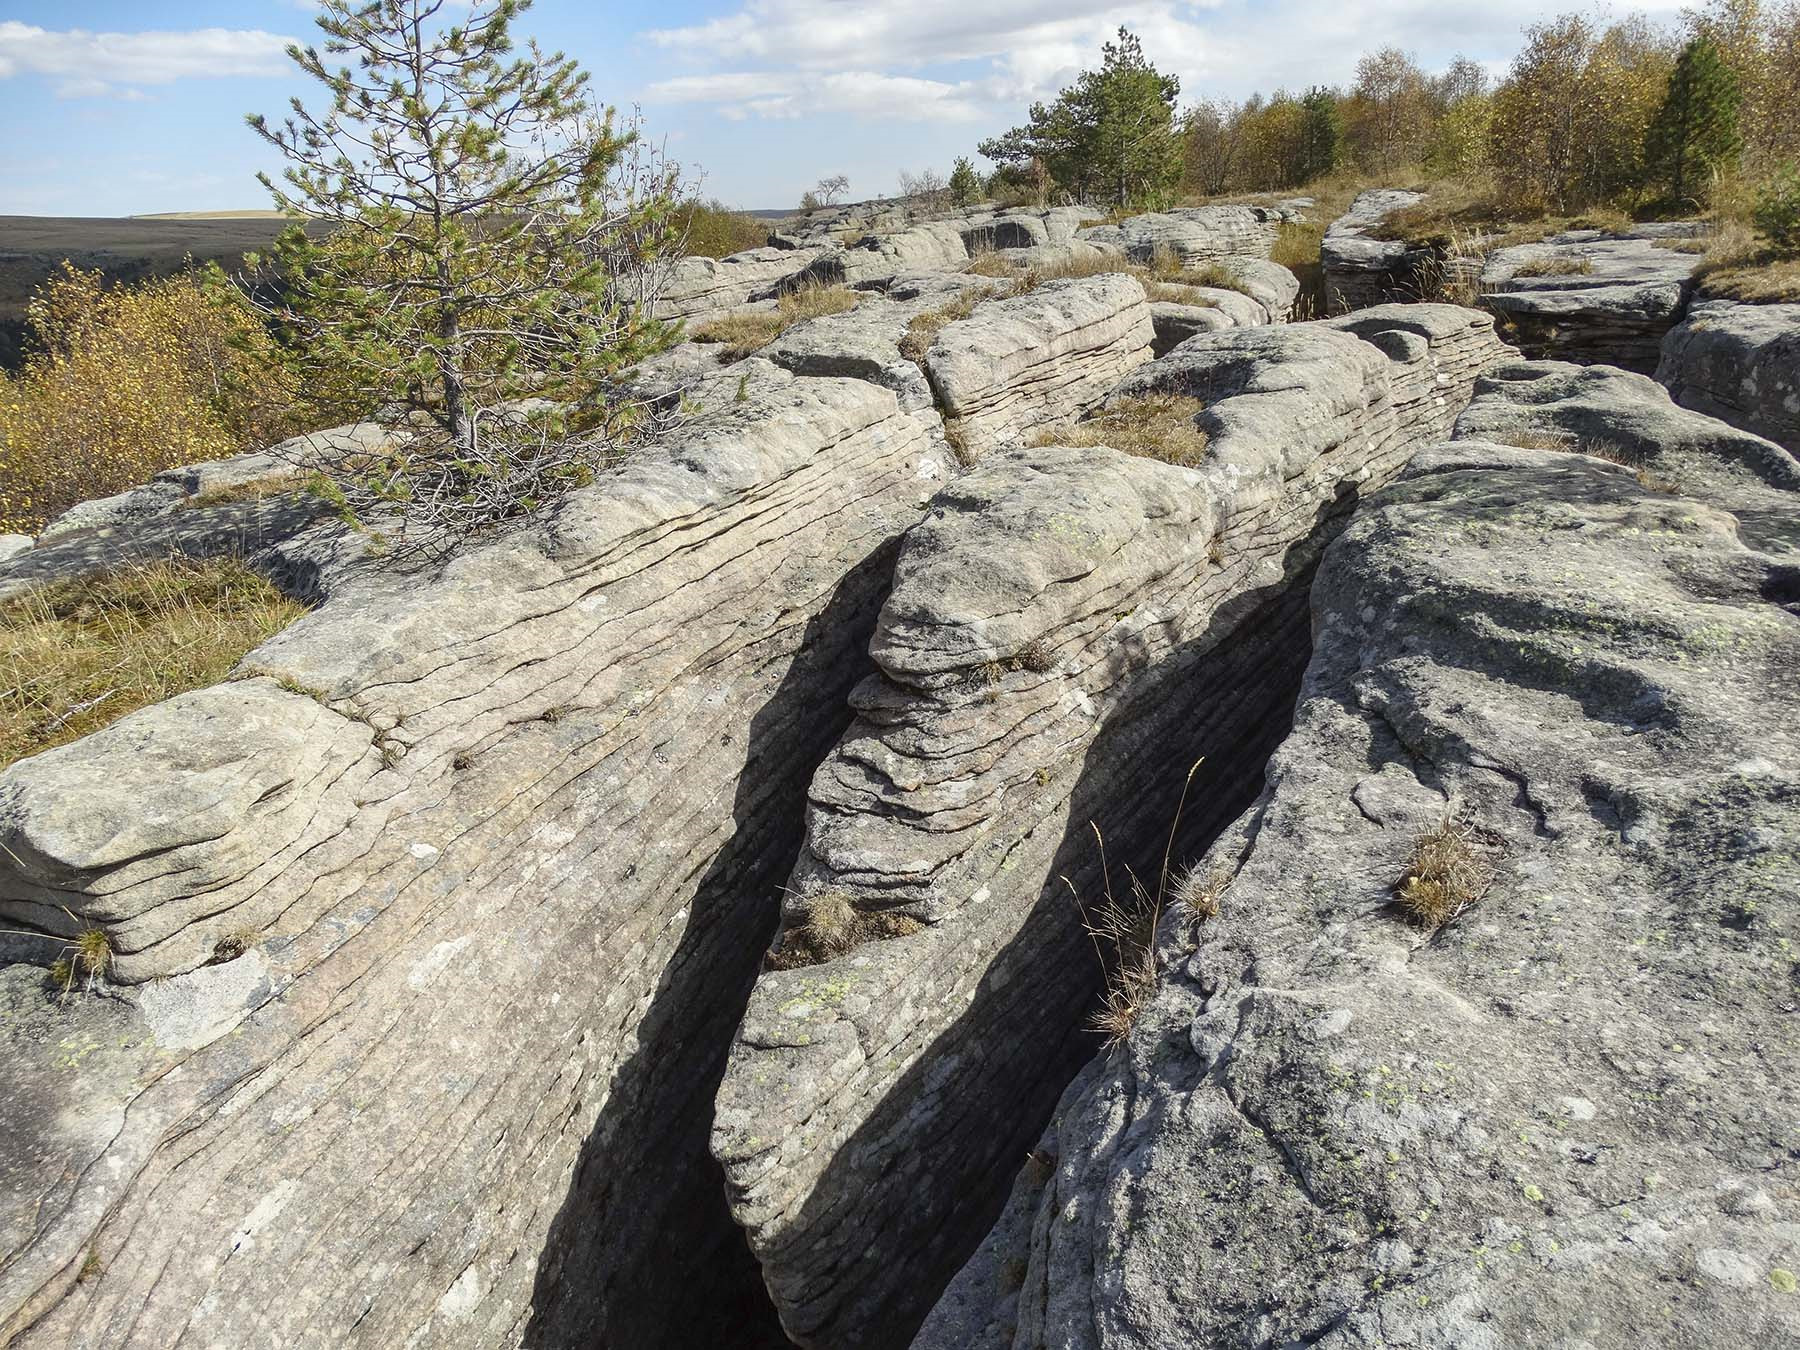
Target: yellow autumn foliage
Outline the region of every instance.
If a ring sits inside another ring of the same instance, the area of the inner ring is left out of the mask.
[[[215,302],[198,275],[189,274],[135,286],[107,286],[98,272],[85,272],[68,264],[38,290],[29,307],[30,355],[17,377],[0,376],[0,532],[36,533],[51,518],[78,502],[118,492],[164,469],[255,449],[302,429],[302,416],[271,358],[272,344],[245,309]]]

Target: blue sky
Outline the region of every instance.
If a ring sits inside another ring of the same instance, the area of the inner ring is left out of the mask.
[[[643,108],[649,133],[665,139],[670,154],[705,175],[703,191],[741,207],[784,207],[822,175],[843,171],[856,198],[892,193],[899,171],[947,167],[1096,59],[1100,43],[1122,22],[1138,30],[1153,61],[1182,78],[1184,101],[1349,80],[1358,54],[1392,42],[1435,69],[1460,52],[1503,70],[1526,23],[1577,4],[1472,0],[1122,0],[601,0],[538,0],[516,30],[580,59],[603,100]],[[113,215],[268,206],[254,172],[276,166],[242,120],[246,112],[281,113],[290,95],[310,93],[282,52],[284,40],[312,38],[311,0],[0,0],[0,214]],[[1633,7],[1672,19],[1683,0],[1644,0]]]

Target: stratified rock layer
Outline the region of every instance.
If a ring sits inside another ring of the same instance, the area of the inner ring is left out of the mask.
[[[1319,246],[1325,279],[1327,310],[1333,314],[1384,303],[1414,299],[1419,295],[1420,269],[1434,257],[1431,250],[1399,240],[1378,239],[1369,236],[1394,213],[1422,202],[1426,194],[1402,189],[1370,189],[1358,194],[1347,211],[1329,225]]]
[[[1480,303],[1501,318],[1503,329],[1528,356],[1610,364],[1649,374],[1656,369],[1663,337],[1684,313],[1700,256],[1658,244],[1690,238],[1698,228],[1689,221],[1637,226],[1622,236],[1591,230],[1567,231],[1537,243],[1499,249],[1490,256],[1479,278]]]
[[[369,577],[252,653],[235,680],[154,707],[0,773],[0,912],[57,933],[94,921],[112,936],[120,996],[49,1004],[39,969],[27,972],[60,1037],[23,1015],[0,1024],[8,1152],[0,1180],[0,1328],[24,1348],[222,1344],[238,1347],[680,1345],[755,1340],[754,1305],[720,1306],[748,1259],[727,1220],[704,1144],[713,1087],[798,842],[804,782],[841,729],[896,546],[942,467],[924,425],[873,383],[794,377],[754,360],[729,372],[736,391],[678,442],[571,498],[547,536],[524,535],[463,555],[438,577]]]
[[[785,281],[802,272],[821,251],[815,248],[787,249],[770,246],[740,252],[723,259],[692,257],[680,259],[653,310],[656,319],[687,319],[692,326],[773,292]]]
[[[1664,339],[1656,377],[1679,403],[1775,441],[1790,450],[1800,452],[1800,304],[1754,305],[1722,301],[1697,301]]]
[[[1791,946],[1800,933],[1799,587],[1794,567],[1747,546],[1732,514],[1712,503],[1646,490],[1629,469],[1582,456],[1467,441],[1422,452],[1400,482],[1364,506],[1323,563],[1313,600],[1317,645],[1292,734],[1269,765],[1267,789],[1198,871],[1223,899],[1216,918],[1177,908],[1162,927],[1162,982],[1121,1049],[1094,1061],[1066,1094],[985,1247],[966,1265],[913,1344],[919,1350],[1086,1350],[1149,1346],[1265,1347],[1767,1346],[1800,1344],[1799,1060]],[[1393,901],[1419,836],[1453,820],[1493,880],[1463,914],[1435,933],[1411,925]],[[1787,548],[1800,540],[1800,513],[1788,511]]]
[[[945,417],[957,419],[970,453],[978,454],[1026,439],[1036,429],[1071,418],[1098,403],[1126,372],[1150,359],[1154,331],[1143,288],[1136,279],[1123,273],[1048,282],[1017,298],[982,303],[969,318],[946,324],[926,354],[925,369]]]
[[[1130,217],[1114,226],[1092,226],[1078,231],[1077,238],[1121,246],[1131,261],[1147,265],[1167,256],[1185,268],[1236,255],[1268,257],[1278,235],[1279,224],[1286,214],[1278,209],[1237,205],[1220,205],[1179,209]]]
[[[1008,1175],[1091,1041],[1078,1025],[1100,977],[1076,900],[1095,904],[1102,889],[1096,822],[1120,889],[1128,865],[1153,886],[1188,769],[1201,757],[1175,843],[1191,851],[1257,790],[1261,757],[1283,727],[1305,653],[1305,583],[1318,552],[1360,492],[1391,475],[1419,442],[1443,435],[1480,369],[1505,354],[1484,314],[1422,305],[1366,313],[1358,330],[1306,324],[1203,335],[1131,376],[1120,391],[1199,393],[1214,451],[1194,470],[1092,449],[1015,449],[988,458],[946,490],[904,546],[872,650],[881,673],[856,691],[857,721],[813,779],[806,843],[788,887],[786,922],[798,932],[829,896],[908,935],[869,943],[819,965],[765,972],[754,992],[719,1096],[713,1146],[788,1333],[807,1347],[881,1347],[904,1344],[941,1286],[989,1225]]]

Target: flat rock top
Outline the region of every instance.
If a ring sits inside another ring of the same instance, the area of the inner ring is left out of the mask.
[[[1685,222],[1640,226],[1628,235],[1608,235],[1592,230],[1567,231],[1540,242],[1496,250],[1489,258],[1479,278],[1484,302],[1512,311],[1542,314],[1607,313],[1651,319],[1668,319],[1680,310],[1702,258],[1697,254],[1659,246],[1659,240],[1687,238]]]
[[[1409,190],[1388,188],[1366,190],[1358,194],[1347,211],[1330,224],[1321,243],[1321,251],[1328,266],[1358,268],[1379,268],[1391,265],[1416,250],[1405,241],[1366,238],[1367,231],[1379,225],[1395,212],[1422,202],[1426,194]]]

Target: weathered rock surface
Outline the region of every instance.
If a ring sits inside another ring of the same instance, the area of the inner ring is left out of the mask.
[[[1679,403],[1770,439],[1793,451],[1800,451],[1800,304],[1754,305],[1704,300],[1692,303],[1683,320],[1669,331],[1663,342],[1656,377]]]
[[[1729,507],[1737,514],[1738,528],[1760,548],[1777,552],[1789,546],[1780,517],[1792,512],[1800,485],[1800,465],[1782,446],[1674,404],[1660,385],[1648,377],[1606,366],[1582,367],[1562,362],[1522,361],[1498,367],[1477,383],[1476,397],[1457,422],[1458,437],[1513,442],[1519,440],[1598,452],[1626,460],[1654,482]]]
[[[799,839],[804,782],[842,727],[900,531],[917,520],[938,464],[926,426],[866,381],[795,378],[760,360],[733,369],[740,391],[670,448],[576,495],[544,535],[520,535],[461,556],[439,576],[367,576],[249,656],[234,681],[169,701],[0,773],[0,913],[54,933],[93,921],[113,939],[115,997],[84,997],[52,1010],[62,1035],[41,1034],[41,1012],[0,1023],[9,1146],[0,1178],[0,1336],[23,1348],[221,1343],[236,1347],[767,1344],[753,1310],[720,1302],[755,1279],[704,1149],[710,1097]],[[3,972],[7,998],[44,1005],[42,970]]]
[[[33,536],[21,534],[0,534],[0,563],[6,562],[33,547],[34,541]]]
[[[1225,891],[1217,918],[1177,908],[1161,928],[1162,983],[1121,1050],[1095,1060],[1066,1093],[987,1244],[964,1268],[913,1344],[919,1350],[1089,1350],[1131,1346],[1499,1347],[1800,1344],[1800,1189],[1794,1135],[1800,1080],[1791,943],[1800,934],[1799,597],[1794,566],[1750,547],[1732,514],[1706,501],[1645,490],[1629,469],[1578,455],[1465,440],[1420,453],[1401,481],[1364,505],[1322,565],[1312,604],[1318,641],[1291,735],[1269,765],[1267,789],[1198,870]],[[1463,915],[1432,935],[1409,925],[1391,903],[1418,837],[1450,817],[1463,822],[1494,880]]]
[[[1357,495],[1393,473],[1421,441],[1443,436],[1481,366],[1506,354],[1482,313],[1422,305],[1361,314],[1358,331],[1315,324],[1204,334],[1126,380],[1127,389],[1202,393],[1214,453],[1196,470],[1096,449],[1022,448],[990,456],[944,491],[905,543],[871,651],[880,672],[855,692],[856,722],[812,780],[806,844],[789,882],[785,922],[799,929],[827,891],[914,933],[868,944],[818,965],[765,972],[756,985],[719,1095],[713,1147],[787,1330],[802,1346],[879,1347],[905,1344],[937,1291],[990,1224],[1010,1172],[1091,1041],[1077,1024],[1100,976],[1064,875],[1085,899],[1099,896],[1099,856],[1087,822],[1099,824],[1118,887],[1126,864],[1153,883],[1187,769],[1203,755],[1176,844],[1193,848],[1257,790],[1261,755],[1281,732],[1305,656],[1305,578]]]
[[[662,320],[687,319],[692,326],[773,292],[785,281],[801,272],[824,251],[816,247],[785,247],[767,246],[716,259],[694,256],[681,259],[652,312]]]
[[[1076,237],[1099,243],[1121,245],[1131,261],[1146,264],[1168,255],[1185,267],[1232,256],[1268,256],[1276,240],[1283,213],[1277,209],[1238,205],[1222,205],[1180,209],[1131,217],[1114,226],[1094,226],[1079,230]]]
[[[1383,224],[1390,215],[1424,201],[1424,193],[1401,189],[1369,189],[1358,194],[1347,211],[1329,225],[1319,247],[1325,279],[1327,310],[1333,314],[1384,303],[1416,299],[1420,293],[1420,269],[1434,257],[1431,250],[1402,241],[1371,238],[1368,233]]]
[[[846,285],[858,287],[908,272],[955,272],[967,265],[970,255],[957,221],[937,221],[918,224],[899,230],[868,234],[843,247],[827,250],[811,260],[805,270],[784,281],[780,289],[792,289],[801,285]]]
[[[1126,372],[1150,358],[1154,329],[1142,286],[1128,274],[1104,274],[1048,282],[1019,297],[982,303],[969,318],[946,324],[926,354],[926,371],[943,414],[957,420],[970,453],[981,454],[1001,445],[1019,443],[1040,427],[1069,419],[1098,403]]]
[[[1684,312],[1700,255],[1658,246],[1659,242],[1692,238],[1700,227],[1690,221],[1636,226],[1622,236],[1591,230],[1568,231],[1538,243],[1499,249],[1490,255],[1480,277],[1480,303],[1501,318],[1504,332],[1529,356],[1606,363],[1649,374],[1656,370],[1663,338]]]

